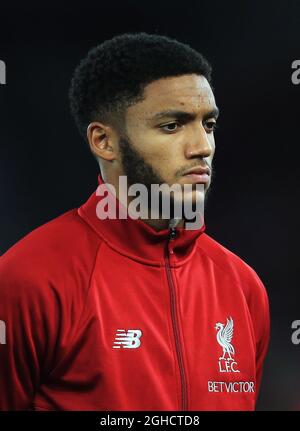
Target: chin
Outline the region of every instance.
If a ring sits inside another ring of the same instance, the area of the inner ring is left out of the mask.
[[[203,189],[201,190],[194,190],[190,193],[184,193],[183,198],[184,202],[191,202],[195,203],[199,200],[203,200],[205,198],[206,190],[207,189]]]
[[[181,202],[181,199],[175,199],[173,202],[178,209],[179,210],[184,211],[186,210],[200,212],[204,211],[205,194],[204,190],[202,191],[193,191],[190,193],[185,193]]]

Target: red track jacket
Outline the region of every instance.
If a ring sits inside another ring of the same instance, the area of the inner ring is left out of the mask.
[[[0,410],[28,409],[43,410],[254,410],[259,387],[263,363],[269,341],[269,312],[267,295],[264,286],[254,271],[238,257],[204,233],[204,227],[198,230],[176,229],[156,231],[141,220],[100,220],[96,214],[96,207],[101,198],[94,193],[84,205],[68,212],[33,231],[6,252],[0,259]],[[99,175],[99,184],[104,182]]]

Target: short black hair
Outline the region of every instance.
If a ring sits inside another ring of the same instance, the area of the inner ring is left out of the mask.
[[[139,33],[125,33],[112,38],[91,49],[75,70],[71,83],[69,94],[71,112],[82,136],[86,139],[86,132],[88,124],[93,121],[99,121],[117,128],[123,123],[125,111],[128,107],[142,100],[145,86],[154,81],[162,78],[178,76],[186,74],[194,74],[203,75],[211,84],[211,66],[203,55],[188,45],[166,36],[141,32]]]

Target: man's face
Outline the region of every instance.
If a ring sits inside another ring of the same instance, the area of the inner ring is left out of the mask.
[[[125,116],[126,136],[121,137],[119,143],[122,160],[123,175],[127,175],[128,185],[135,183],[145,184],[149,190],[151,184],[160,184],[165,183],[170,186],[176,183],[180,185],[193,184],[192,196],[184,194],[184,199],[190,199],[194,202],[198,197],[200,191],[196,191],[196,184],[203,184],[201,193],[206,194],[211,182],[212,173],[211,169],[215,149],[214,130],[218,113],[213,93],[207,80],[202,76],[192,74],[158,80],[146,86],[144,92],[145,100],[128,108]],[[188,170],[199,166],[210,168],[210,174],[206,182],[197,176],[189,176],[185,175]],[[164,114],[165,111],[178,111],[171,113]]]

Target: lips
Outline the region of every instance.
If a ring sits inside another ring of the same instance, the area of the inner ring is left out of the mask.
[[[186,172],[183,176],[188,178],[191,181],[195,183],[201,183],[206,184],[209,182],[209,178],[211,174],[211,172],[210,168],[206,167],[199,166],[197,167],[191,168],[190,170],[186,171]]]
[[[201,175],[205,174],[210,175],[210,168],[208,167],[197,166],[197,167],[192,168],[184,173],[183,175],[187,175],[194,174]]]

